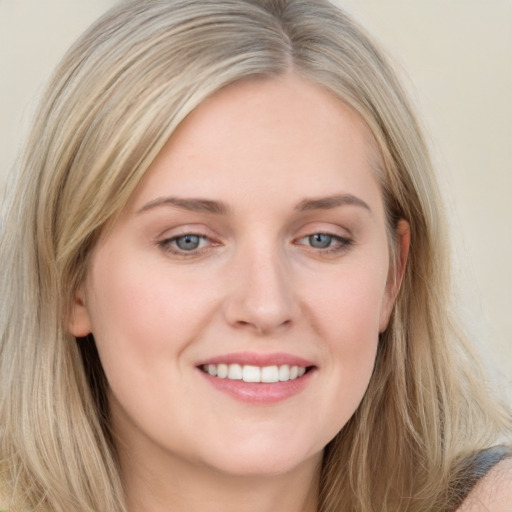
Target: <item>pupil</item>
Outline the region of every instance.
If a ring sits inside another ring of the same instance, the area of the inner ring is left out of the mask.
[[[332,238],[330,235],[322,234],[316,234],[309,237],[311,246],[317,248],[326,248],[330,246]]]
[[[185,235],[187,236],[180,237],[176,239],[176,243],[179,248],[183,250],[192,250],[196,249],[199,245],[199,237],[195,235]]]

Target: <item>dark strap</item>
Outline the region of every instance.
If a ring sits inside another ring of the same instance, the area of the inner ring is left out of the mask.
[[[495,446],[484,450],[483,450],[475,454],[471,462],[470,477],[474,481],[473,486],[481,479],[495,466],[500,462],[505,459],[512,456],[512,452],[511,449],[505,446]]]
[[[477,484],[489,471],[503,460],[512,457],[512,450],[510,447],[498,445],[484,450],[479,451],[467,457],[463,467],[455,479],[454,485],[450,490],[451,499],[450,500],[451,505],[448,509],[453,511],[457,510],[464,500]]]

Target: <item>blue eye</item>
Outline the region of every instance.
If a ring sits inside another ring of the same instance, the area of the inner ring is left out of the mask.
[[[188,234],[183,236],[177,237],[174,240],[176,246],[181,250],[187,251],[191,251],[197,249],[201,242],[201,237],[192,234]]]
[[[303,237],[297,240],[297,243],[315,250],[314,252],[318,254],[331,255],[341,253],[349,249],[354,242],[350,239],[342,236],[326,233],[318,232]]]
[[[193,255],[204,249],[212,243],[206,236],[198,234],[188,233],[186,234],[180,235],[165,239],[159,242],[158,243],[159,247],[167,253],[174,254],[178,256]]]
[[[309,243],[312,247],[320,249],[324,249],[330,247],[333,241],[333,236],[327,234],[321,233],[317,233],[307,237]]]

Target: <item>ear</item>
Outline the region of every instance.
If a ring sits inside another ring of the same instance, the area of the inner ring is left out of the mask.
[[[76,293],[72,303],[68,325],[68,329],[71,334],[76,337],[84,337],[91,333],[92,327],[88,311],[85,303],[83,286],[82,285]]]
[[[381,312],[379,326],[379,332],[381,333],[387,328],[392,312],[396,297],[399,291],[405,271],[410,245],[410,225],[405,219],[399,219],[394,236],[396,261],[390,266]]]

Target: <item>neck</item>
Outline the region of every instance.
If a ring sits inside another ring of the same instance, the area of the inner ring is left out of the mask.
[[[274,475],[233,475],[221,473],[211,468],[197,466],[184,460],[169,460],[164,464],[160,461],[153,461],[150,467],[121,459],[121,467],[129,512],[180,512],[184,510],[188,512],[273,512],[316,512],[318,508],[319,481],[321,458],[320,454],[309,460],[305,461],[298,467],[284,474]]]

